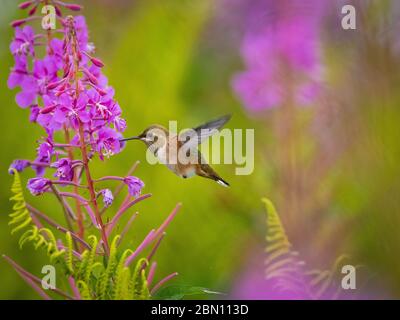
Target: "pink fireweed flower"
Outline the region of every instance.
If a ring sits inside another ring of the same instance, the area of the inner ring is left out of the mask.
[[[105,129],[100,129],[98,132],[98,136],[96,140],[97,150],[101,159],[105,158],[104,157],[104,156],[108,157],[115,154],[115,153],[119,153],[121,149],[121,145],[120,140],[122,137],[122,135],[114,130],[110,128],[103,128]]]
[[[16,159],[18,160],[14,160],[10,166],[9,171],[10,174],[13,174],[14,171],[11,169],[14,169],[19,172],[21,172],[30,165],[30,161],[21,159]]]
[[[105,207],[108,207],[113,203],[114,197],[110,189],[104,189],[99,192],[103,197],[103,203]]]
[[[273,3],[267,0],[268,6],[265,10],[273,10],[273,6],[278,6],[273,18],[260,20],[256,26],[252,25],[247,32],[242,43],[241,53],[247,70],[237,74],[233,79],[232,84],[234,90],[243,102],[245,107],[252,111],[258,111],[279,106],[289,101],[293,101],[297,105],[301,106],[308,105],[316,98],[319,92],[322,75],[322,67],[320,55],[318,27],[319,19],[310,15],[307,10],[301,10],[300,6],[298,1]],[[300,8],[295,10],[291,6]],[[322,10],[317,10],[318,14]]]
[[[53,145],[51,139],[46,139],[48,140],[42,143],[41,143],[37,149],[37,156],[35,161],[38,162],[42,163],[46,163],[50,164],[52,156],[54,155],[54,150]]]
[[[142,188],[144,187],[144,182],[138,178],[133,176],[129,176],[124,178],[124,182],[128,187],[128,191],[131,196],[138,197],[141,193]]]
[[[49,187],[51,185],[51,181],[49,179],[37,177],[38,178],[33,178],[29,180],[27,186],[32,195],[36,196],[40,195],[46,191]]]
[[[71,160],[67,158],[63,158],[51,164],[51,167],[57,169],[55,174],[53,175],[58,178],[62,181],[72,181],[74,174],[72,166],[72,162]]]

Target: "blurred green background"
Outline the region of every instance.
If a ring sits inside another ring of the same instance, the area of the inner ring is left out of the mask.
[[[168,120],[177,120],[181,128],[193,126],[227,113],[234,114],[227,128],[255,128],[255,170],[251,176],[236,176],[233,165],[215,165],[216,169],[232,186],[228,189],[204,179],[180,179],[161,165],[150,166],[145,160],[145,147],[138,143],[129,143],[123,152],[104,162],[96,160],[93,166],[95,178],[104,175],[124,175],[137,159],[141,162],[135,174],[146,183],[144,191],[154,196],[135,207],[140,212],[125,242],[125,247],[136,246],[150,229],[159,225],[178,202],[184,203],[182,209],[171,225],[157,255],[158,278],[177,270],[180,276],[173,282],[205,287],[218,291],[229,292],[255,252],[264,245],[265,213],[260,198],[266,195],[284,211],[285,194],[278,194],[275,184],[280,174],[274,159],[277,148],[272,129],[275,120],[273,112],[255,116],[247,113],[232,91],[230,78],[243,67],[239,50],[243,29],[239,1],[185,0],[151,1],[103,1],[81,1],[97,54],[106,64],[104,71],[113,87],[128,124],[126,135],[135,135],[152,123],[168,126]],[[400,298],[400,196],[400,134],[399,57],[388,51],[385,43],[375,42],[374,18],[387,12],[383,5],[367,14],[364,33],[326,38],[324,50],[329,80],[329,93],[323,102],[329,111],[299,110],[300,116],[307,119],[312,116],[325,118],[321,127],[304,129],[303,144],[313,149],[327,133],[326,142],[337,141],[342,148],[332,155],[324,149],[323,155],[333,159],[314,192],[302,196],[315,204],[311,215],[307,213],[308,204],[293,218],[285,220],[294,244],[312,264],[323,267],[331,263],[339,252],[349,252],[355,260],[369,267],[373,289],[395,298]],[[14,98],[16,91],[6,88],[6,82],[13,59],[7,47],[13,35],[8,22],[24,15],[16,10],[15,0],[0,0],[0,122],[2,151],[0,155],[0,253],[9,255],[33,273],[40,274],[41,266],[47,263],[46,256],[27,247],[19,251],[16,236],[11,236],[7,215],[11,209],[9,201],[11,178],[7,173],[8,165],[16,158],[35,158],[36,141],[43,134],[39,127],[28,122],[28,111],[17,107]],[[4,261],[0,261],[0,299],[32,299],[38,297]],[[39,208],[62,221],[62,212],[49,195],[35,200],[26,192],[26,196]],[[313,170],[302,172],[304,180],[311,179]],[[30,169],[22,174],[24,181],[34,175]]]

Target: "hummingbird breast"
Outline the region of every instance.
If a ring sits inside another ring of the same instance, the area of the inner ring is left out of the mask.
[[[191,150],[190,155],[185,157],[184,162],[180,159],[179,149],[180,151],[180,143],[175,141],[170,141],[175,137],[171,137],[167,143],[160,146],[154,153],[160,162],[160,163],[164,164],[173,172],[177,175],[184,178],[190,178],[196,174],[196,169],[198,157],[199,155],[197,150]]]

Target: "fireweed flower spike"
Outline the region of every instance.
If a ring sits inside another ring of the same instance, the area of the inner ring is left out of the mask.
[[[137,247],[119,253],[120,236],[113,234],[113,230],[127,230],[134,219],[129,219],[128,226],[116,228],[121,216],[134,208],[135,204],[148,198],[150,194],[140,196],[144,184],[142,180],[131,175],[134,169],[129,171],[126,177],[109,176],[93,179],[89,163],[98,158],[102,161],[124,150],[120,140],[127,125],[122,116],[122,110],[114,96],[114,91],[101,71],[105,64],[95,56],[95,46],[88,42],[88,31],[84,16],[63,16],[63,10],[80,11],[82,6],[54,0],[32,0],[19,4],[20,9],[28,11],[28,17],[11,23],[15,30],[15,37],[9,46],[15,62],[8,79],[8,88],[19,88],[16,97],[17,106],[30,109],[29,121],[36,123],[43,128],[43,136],[39,139],[34,161],[17,159],[10,165],[9,173],[14,175],[14,184],[12,190],[16,195],[10,199],[16,202],[10,225],[15,225],[12,233],[25,229],[20,241],[21,246],[27,242],[33,242],[35,248],[45,246],[52,262],[60,263],[66,273],[69,295],[58,289],[52,291],[63,296],[86,299],[147,299],[160,287],[150,288],[146,279],[150,266],[146,259],[138,259],[147,246],[153,247],[152,256],[162,237],[165,228],[172,218],[171,214],[159,229],[152,230],[149,237]],[[56,222],[50,217],[24,200],[19,174],[28,167],[33,169],[37,176],[28,180],[27,188],[33,196],[53,194],[63,208],[65,214],[66,226]],[[36,10],[45,4],[55,6],[57,14],[57,22],[61,29],[56,32],[48,30],[35,34],[31,23],[38,23],[40,17],[35,16]],[[111,209],[114,199],[125,185],[126,198],[113,216],[106,216]],[[100,276],[92,277],[93,265],[100,266]],[[61,231],[66,239],[56,238],[50,229]],[[119,183],[114,192],[103,185]],[[37,289],[32,277],[23,277],[26,281]],[[12,266],[20,273],[23,269],[13,262]],[[180,205],[172,212],[177,213]],[[37,50],[41,45],[46,48]],[[111,221],[107,225],[103,220]]]

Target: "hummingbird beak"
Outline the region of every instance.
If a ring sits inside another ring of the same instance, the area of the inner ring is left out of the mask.
[[[121,142],[133,140],[140,140],[144,139],[140,136],[132,136],[134,137],[125,138],[120,140]]]

